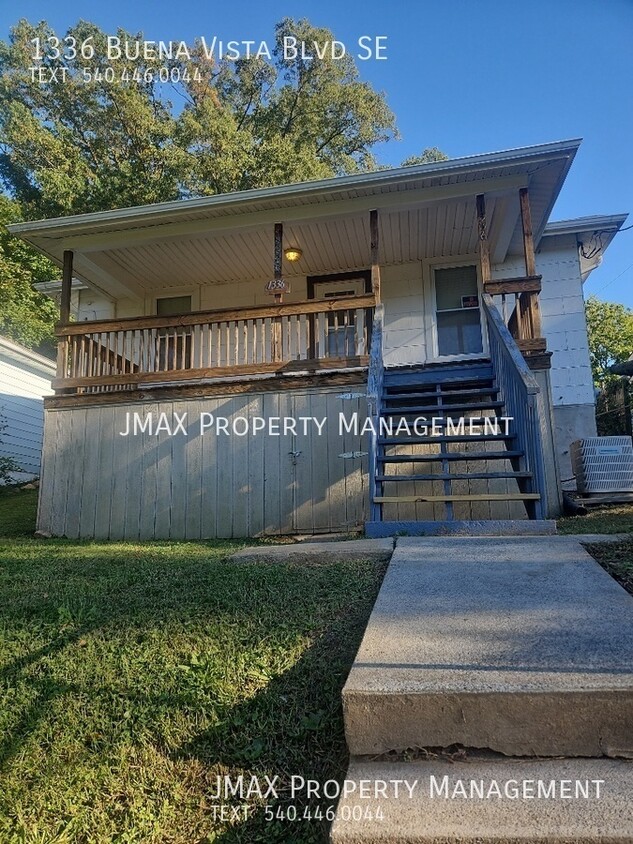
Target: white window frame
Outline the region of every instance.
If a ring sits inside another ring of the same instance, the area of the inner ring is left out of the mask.
[[[427,361],[432,362],[444,362],[479,359],[489,356],[489,350],[488,339],[483,318],[483,306],[482,297],[483,289],[478,256],[473,254],[453,259],[441,258],[428,259],[423,262],[424,301],[428,304],[425,314],[425,329],[427,341]],[[477,288],[479,299],[480,328],[482,339],[482,352],[457,355],[440,355],[437,328],[437,311],[436,300],[435,271],[439,269],[447,269],[465,266],[475,266],[477,275]]]

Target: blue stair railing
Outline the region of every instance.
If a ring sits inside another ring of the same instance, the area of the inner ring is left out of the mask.
[[[515,434],[518,448],[524,452],[525,470],[532,473],[532,492],[540,494],[540,499],[534,502],[533,518],[544,519],[546,495],[543,449],[539,416],[539,387],[503,320],[490,295],[483,293],[483,311],[487,325],[490,355],[500,397],[505,402],[505,414],[512,419],[512,430]]]
[[[375,306],[372,327],[372,332],[369,357],[368,386],[367,391],[368,411],[373,424],[370,434],[369,453],[370,509],[370,521],[382,521],[382,504],[374,502],[378,492],[376,479],[378,472],[377,468],[378,434],[380,422],[384,374],[383,349],[384,305],[380,303]]]

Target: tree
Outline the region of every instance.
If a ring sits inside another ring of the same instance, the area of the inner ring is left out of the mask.
[[[626,361],[633,353],[633,310],[626,308],[624,305],[602,301],[592,295],[586,302],[586,315],[588,331],[590,356],[595,386],[599,388],[618,377],[609,372],[610,366]]]
[[[21,217],[17,204],[6,197],[0,195],[0,333],[13,339],[28,347],[36,347],[45,353],[51,352],[54,347],[54,325],[59,317],[58,308],[52,300],[36,291],[32,286],[33,282],[49,280],[56,277],[58,271],[52,263],[31,249],[20,239],[10,235],[5,227],[7,223],[19,221]]]
[[[219,62],[198,42],[172,59],[108,54],[107,35],[94,24],[81,20],[64,34],[77,45],[74,58],[67,49],[58,59],[46,48],[40,63],[46,82],[31,78],[35,38],[44,48],[50,37],[64,43],[46,22],[18,21],[7,42],[0,42],[0,180],[11,198],[0,197],[0,331],[31,347],[52,344],[57,307],[32,289],[31,282],[58,277],[58,270],[4,230],[6,222],[68,215],[321,178],[376,169],[374,145],[397,136],[394,117],[383,95],[361,80],[352,57],[314,59],[285,57],[284,38],[323,43],[334,38],[328,29],[313,27],[308,21],[285,18],[275,27],[275,46],[270,56]],[[439,150],[429,147],[414,162],[445,159]],[[119,43],[143,41],[143,35],[118,30]],[[160,74],[166,67],[174,80],[163,84]]]
[[[586,315],[588,331],[590,355],[594,384],[599,391],[596,406],[598,433],[602,436],[627,433],[630,428],[630,405],[628,381],[610,372],[610,367],[617,363],[621,363],[628,359],[633,352],[633,311],[620,304],[605,302],[592,295],[586,302]]]
[[[35,26],[22,19],[12,30],[9,43],[0,43],[0,176],[27,218],[70,214],[338,175],[376,168],[371,147],[396,135],[394,117],[382,95],[360,80],[353,58],[285,58],[283,47],[286,36],[305,42],[333,40],[330,31],[285,17],[276,27],[272,56],[217,63],[200,43],[190,46],[187,56],[139,59],[108,55],[106,33],[82,20],[66,34],[95,52],[88,61],[81,56],[54,58],[46,50],[41,63],[45,74],[56,68],[64,70],[45,84],[31,78],[33,38],[44,44],[56,34],[44,21]],[[180,81],[168,86],[159,81],[159,69],[166,65]],[[143,39],[120,30],[121,42]],[[165,90],[178,97],[178,107],[165,97]],[[92,69],[86,81],[84,67]]]
[[[402,161],[401,167],[410,166],[430,163],[444,161],[450,159],[447,155],[436,147],[430,147],[424,149],[421,155],[411,156]]]

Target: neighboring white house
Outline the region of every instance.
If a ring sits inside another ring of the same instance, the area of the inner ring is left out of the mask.
[[[42,447],[44,415],[43,404],[44,396],[52,395],[51,380],[55,374],[55,363],[49,359],[0,336],[0,424],[6,426],[0,433],[0,456],[13,458],[22,470],[14,475],[15,480],[28,480],[39,476]]]

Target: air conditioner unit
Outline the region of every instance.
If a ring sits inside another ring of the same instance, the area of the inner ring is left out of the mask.
[[[633,492],[633,442],[630,436],[612,436],[610,437],[594,437],[576,441],[571,444],[570,451],[572,466],[576,478],[578,493]]]

